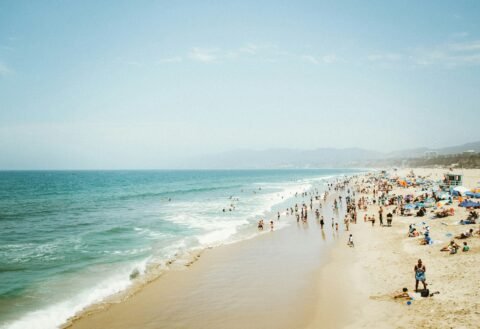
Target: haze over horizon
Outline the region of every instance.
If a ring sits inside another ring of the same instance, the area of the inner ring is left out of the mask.
[[[420,147],[441,148],[480,140],[478,125],[480,115],[480,1],[368,1],[340,1],[256,2],[226,3],[219,1],[64,2],[2,1],[0,5],[0,169],[103,168],[139,168],[166,167],[186,157],[196,157],[239,149],[306,149],[355,147],[378,151],[392,151]]]

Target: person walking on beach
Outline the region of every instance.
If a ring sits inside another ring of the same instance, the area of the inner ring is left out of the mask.
[[[353,237],[351,233],[349,236],[349,237],[347,245],[351,247],[354,247]]]
[[[392,222],[393,216],[391,212],[389,212],[386,217],[387,217],[387,224],[390,228],[392,224]]]
[[[421,280],[422,283],[425,290],[427,285],[426,282],[426,277],[425,272],[426,274],[426,268],[421,259],[419,259],[417,264],[416,264],[414,268],[416,284],[415,282],[415,291],[418,291],[418,285]]]
[[[323,231],[324,223],[324,219],[322,215],[320,222],[321,228]]]
[[[349,220],[348,216],[345,216],[344,220],[345,228],[346,226],[346,231],[349,231]]]

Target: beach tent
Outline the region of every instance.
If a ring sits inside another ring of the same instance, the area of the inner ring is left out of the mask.
[[[470,191],[466,188],[462,186],[458,186],[453,188],[453,191],[458,193],[458,194],[463,196],[466,195],[467,191],[468,192]]]
[[[424,207],[427,208],[433,207],[435,204],[435,199],[430,198],[424,201]]]
[[[460,207],[464,207],[468,208],[472,207],[473,208],[480,208],[480,202],[474,202],[469,200],[465,200],[459,204]]]
[[[450,194],[445,192],[440,192],[442,193],[438,193],[437,196],[440,199],[446,200],[450,198]]]

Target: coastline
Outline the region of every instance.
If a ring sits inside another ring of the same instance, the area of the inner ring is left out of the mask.
[[[446,232],[456,235],[470,227],[455,224],[467,213],[455,203],[456,215],[445,219],[422,218],[431,226],[436,243],[430,246],[421,246],[416,239],[406,237],[409,224],[419,222],[419,218],[395,216],[392,227],[371,227],[371,223],[363,221],[363,211],[359,211],[358,222],[349,227],[355,238],[355,248],[346,247],[347,232],[343,231],[337,234],[327,224],[323,235],[313,219],[309,220],[308,228],[295,225],[248,240],[207,250],[201,255],[200,260],[184,270],[170,271],[159,279],[153,281],[127,300],[93,312],[85,312],[63,327],[70,328],[261,328],[412,328],[475,328],[480,314],[480,295],[474,284],[478,278],[474,265],[480,261],[480,243],[477,236],[469,240],[472,249],[468,254],[450,255],[438,251],[447,241]],[[413,266],[418,258],[422,258],[428,267],[429,289],[441,293],[430,298],[422,298],[418,293],[410,304],[392,298],[404,287],[414,290]],[[472,187],[480,178],[480,170],[466,170],[466,187]],[[439,178],[445,169],[414,169],[417,174]],[[414,192],[416,188],[396,189],[392,192],[403,195]],[[378,207],[370,205],[367,214],[377,213]]]
[[[284,229],[236,243],[206,250],[192,266],[169,271],[159,278],[149,283],[136,293],[120,303],[111,304],[102,309],[97,307],[73,319],[63,328],[151,328],[243,328],[252,321],[261,329],[273,324],[277,328],[305,327],[314,313],[317,295],[309,284],[315,279],[318,268],[325,262],[327,249],[322,246],[331,242],[320,240],[318,233],[293,225]],[[317,253],[312,253],[311,249],[316,249]],[[305,253],[305,247],[311,252]]]
[[[159,289],[164,292],[163,282],[171,282],[171,285],[177,286],[181,285],[176,278],[176,276],[185,277],[187,281],[196,274],[183,274],[184,270],[188,273],[192,272],[197,273],[200,266],[205,273],[222,263],[225,268],[237,262],[233,256],[238,251],[249,254],[250,258],[254,259],[258,262],[255,248],[265,239],[269,240],[273,239],[274,243],[279,243],[287,246],[292,243],[287,240],[290,235],[283,231],[292,231],[295,221],[294,216],[285,217],[285,215],[282,211],[282,218],[279,222],[275,221],[275,234],[270,234],[268,226],[264,232],[259,232],[244,239],[187,253],[186,257],[182,257],[169,262],[167,267],[162,269],[162,273],[143,281],[139,284],[135,284],[126,291],[114,295],[98,303],[91,305],[75,315],[62,325],[62,328],[76,327],[79,323],[83,323],[86,318],[95,317],[103,312],[112,313],[111,308],[117,308],[117,305],[125,303],[131,303],[131,299],[138,300],[137,295],[142,295],[145,290]],[[323,190],[323,184],[346,174],[322,177],[313,180],[321,182],[320,186],[310,185],[311,192],[315,186],[315,189]],[[288,203],[292,205],[300,200],[288,196]],[[298,253],[303,253],[303,242],[299,240],[298,244],[299,248]],[[252,260],[243,260],[247,267],[252,267]],[[276,217],[276,211],[272,211],[265,218]],[[272,252],[271,258],[286,253],[279,250],[278,255]],[[318,233],[312,241],[318,244]],[[149,302],[141,301],[134,304],[144,304]],[[91,327],[96,325],[90,323],[85,327]],[[263,269],[268,272],[263,276],[270,275],[269,270]],[[312,269],[317,269],[319,264],[316,264]],[[172,296],[179,292],[177,291],[171,292]],[[303,322],[306,316],[301,316]],[[284,204],[287,199],[279,203]],[[202,261],[197,263],[201,256]],[[294,252],[291,249],[286,252]],[[268,289],[264,292],[268,295]],[[248,280],[244,283],[250,284]],[[287,281],[288,277],[282,280]],[[278,231],[277,227],[282,227]],[[280,241],[276,238],[280,236]],[[277,264],[274,266],[282,267]],[[250,281],[255,280],[252,277]],[[304,230],[305,226],[300,229]],[[292,296],[288,296],[288,300]],[[323,242],[325,242],[325,236]]]
[[[314,187],[321,191],[332,174],[345,175],[337,170],[314,170],[300,173],[286,171],[281,173],[274,172],[233,175],[232,181],[242,176],[248,177],[243,183],[243,190],[236,186],[229,189],[228,181],[221,181],[223,189],[213,193],[212,198],[210,193],[190,196],[182,204],[182,199],[172,195],[172,202],[165,213],[166,220],[157,220],[162,218],[155,209],[160,207],[156,203],[145,215],[146,220],[133,223],[128,234],[136,239],[126,241],[123,226],[130,228],[128,220],[124,224],[115,222],[110,226],[123,228],[108,235],[99,235],[107,247],[108,255],[113,254],[119,266],[103,267],[89,266],[87,262],[83,263],[85,275],[80,275],[76,281],[75,272],[65,279],[67,289],[62,289],[66,297],[71,292],[79,292],[71,298],[58,297],[54,284],[59,281],[56,277],[46,283],[52,283],[52,289],[41,281],[46,296],[38,299],[38,305],[26,311],[7,300],[4,304],[8,306],[1,310],[10,317],[2,317],[2,328],[23,328],[35,326],[43,328],[57,328],[74,315],[97,307],[107,308],[109,304],[123,301],[143,288],[144,282],[154,280],[156,276],[189,266],[197,260],[197,253],[204,249],[247,239],[259,234],[269,234],[268,229],[264,232],[258,232],[256,225],[259,218],[276,218],[276,211],[298,202],[303,191]],[[164,244],[154,243],[165,225],[167,233],[170,228],[199,227],[205,223],[208,230],[182,230],[180,234],[172,233],[172,237],[180,237],[179,243]],[[132,248],[141,243],[152,245],[153,252],[147,252],[133,261],[116,250],[139,250]],[[96,251],[92,248],[87,248],[94,239],[82,235],[71,248],[82,248],[79,253],[84,254],[84,249]],[[234,203],[227,199],[236,192],[240,196],[237,209],[222,215],[222,206]],[[127,243],[115,245],[116,236],[121,236]],[[123,212],[127,218],[145,211],[134,212]],[[142,198],[133,198],[133,206],[142,203]],[[63,267],[50,264],[51,268],[61,272]],[[286,222],[282,220],[274,225],[276,230]],[[33,300],[38,295],[30,294],[25,297]],[[108,272],[109,268],[116,267],[121,270]],[[181,238],[185,231],[188,238]],[[216,234],[200,234],[209,231]],[[42,238],[48,239],[49,235],[43,235]],[[203,198],[205,202],[195,202]],[[190,191],[188,186],[182,190]],[[60,213],[59,217],[69,215]],[[114,207],[120,211],[124,208]],[[98,244],[99,251],[103,245]],[[293,198],[298,191],[298,197]],[[190,210],[189,205],[195,207]]]

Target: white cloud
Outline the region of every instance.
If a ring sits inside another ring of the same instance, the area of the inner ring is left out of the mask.
[[[257,53],[260,47],[254,44],[249,44],[245,46],[240,48],[238,51],[241,53],[246,53],[252,55],[258,54]]]
[[[322,57],[323,62],[327,64],[332,64],[336,62],[338,61],[336,60],[338,60],[336,55],[334,54],[328,54],[330,55],[326,55]]]
[[[424,66],[433,66],[431,65],[444,66],[450,68],[465,65],[480,65],[480,40],[476,40],[461,42],[449,42],[428,47],[419,47],[395,53],[390,52],[380,53],[373,53],[367,56],[367,60],[373,63],[377,63],[383,66],[390,66],[396,64],[406,64]]]
[[[367,59],[372,62],[396,62],[402,60],[404,56],[402,54],[396,53],[375,53],[377,54],[372,54],[367,56]]]
[[[329,55],[319,56],[318,57],[311,55],[303,55],[299,58],[302,60],[310,63],[316,65],[323,63],[326,64],[332,64],[337,62],[338,61],[338,57],[334,54],[327,54]]]
[[[467,32],[456,32],[458,33],[454,33],[450,34],[450,37],[460,39],[465,38],[469,36],[469,33]]]
[[[136,60],[132,60],[121,58],[119,57],[114,60],[114,63],[123,65],[130,66],[140,67],[144,66],[144,63],[141,62]]]
[[[194,47],[196,48],[192,48],[188,55],[189,58],[195,61],[197,61],[206,63],[213,62],[218,60],[220,56],[219,51],[219,49],[215,48],[200,48]]]
[[[258,45],[256,44],[250,43],[240,47],[231,49],[200,47],[192,48],[187,55],[190,60],[207,63],[216,62],[224,60],[230,60],[253,59],[260,61],[277,61],[279,57],[292,56],[289,52],[281,50],[277,46],[269,44]]]
[[[464,52],[473,51],[480,51],[480,40],[476,40],[476,41],[465,42],[459,43],[453,43],[448,45],[448,48],[452,50],[453,51],[461,52],[466,51]]]
[[[464,65],[480,65],[480,40],[474,40],[472,41],[457,43],[449,43],[429,48],[424,48],[416,49],[412,57],[414,62],[419,65],[443,65],[448,67],[452,67]]]
[[[304,55],[300,58],[303,60],[308,62],[312,64],[318,65],[320,63],[318,59],[313,56],[309,55]]]
[[[183,58],[179,56],[176,56],[172,57],[168,57],[159,59],[156,63],[158,64],[169,63],[178,63],[183,61]]]

